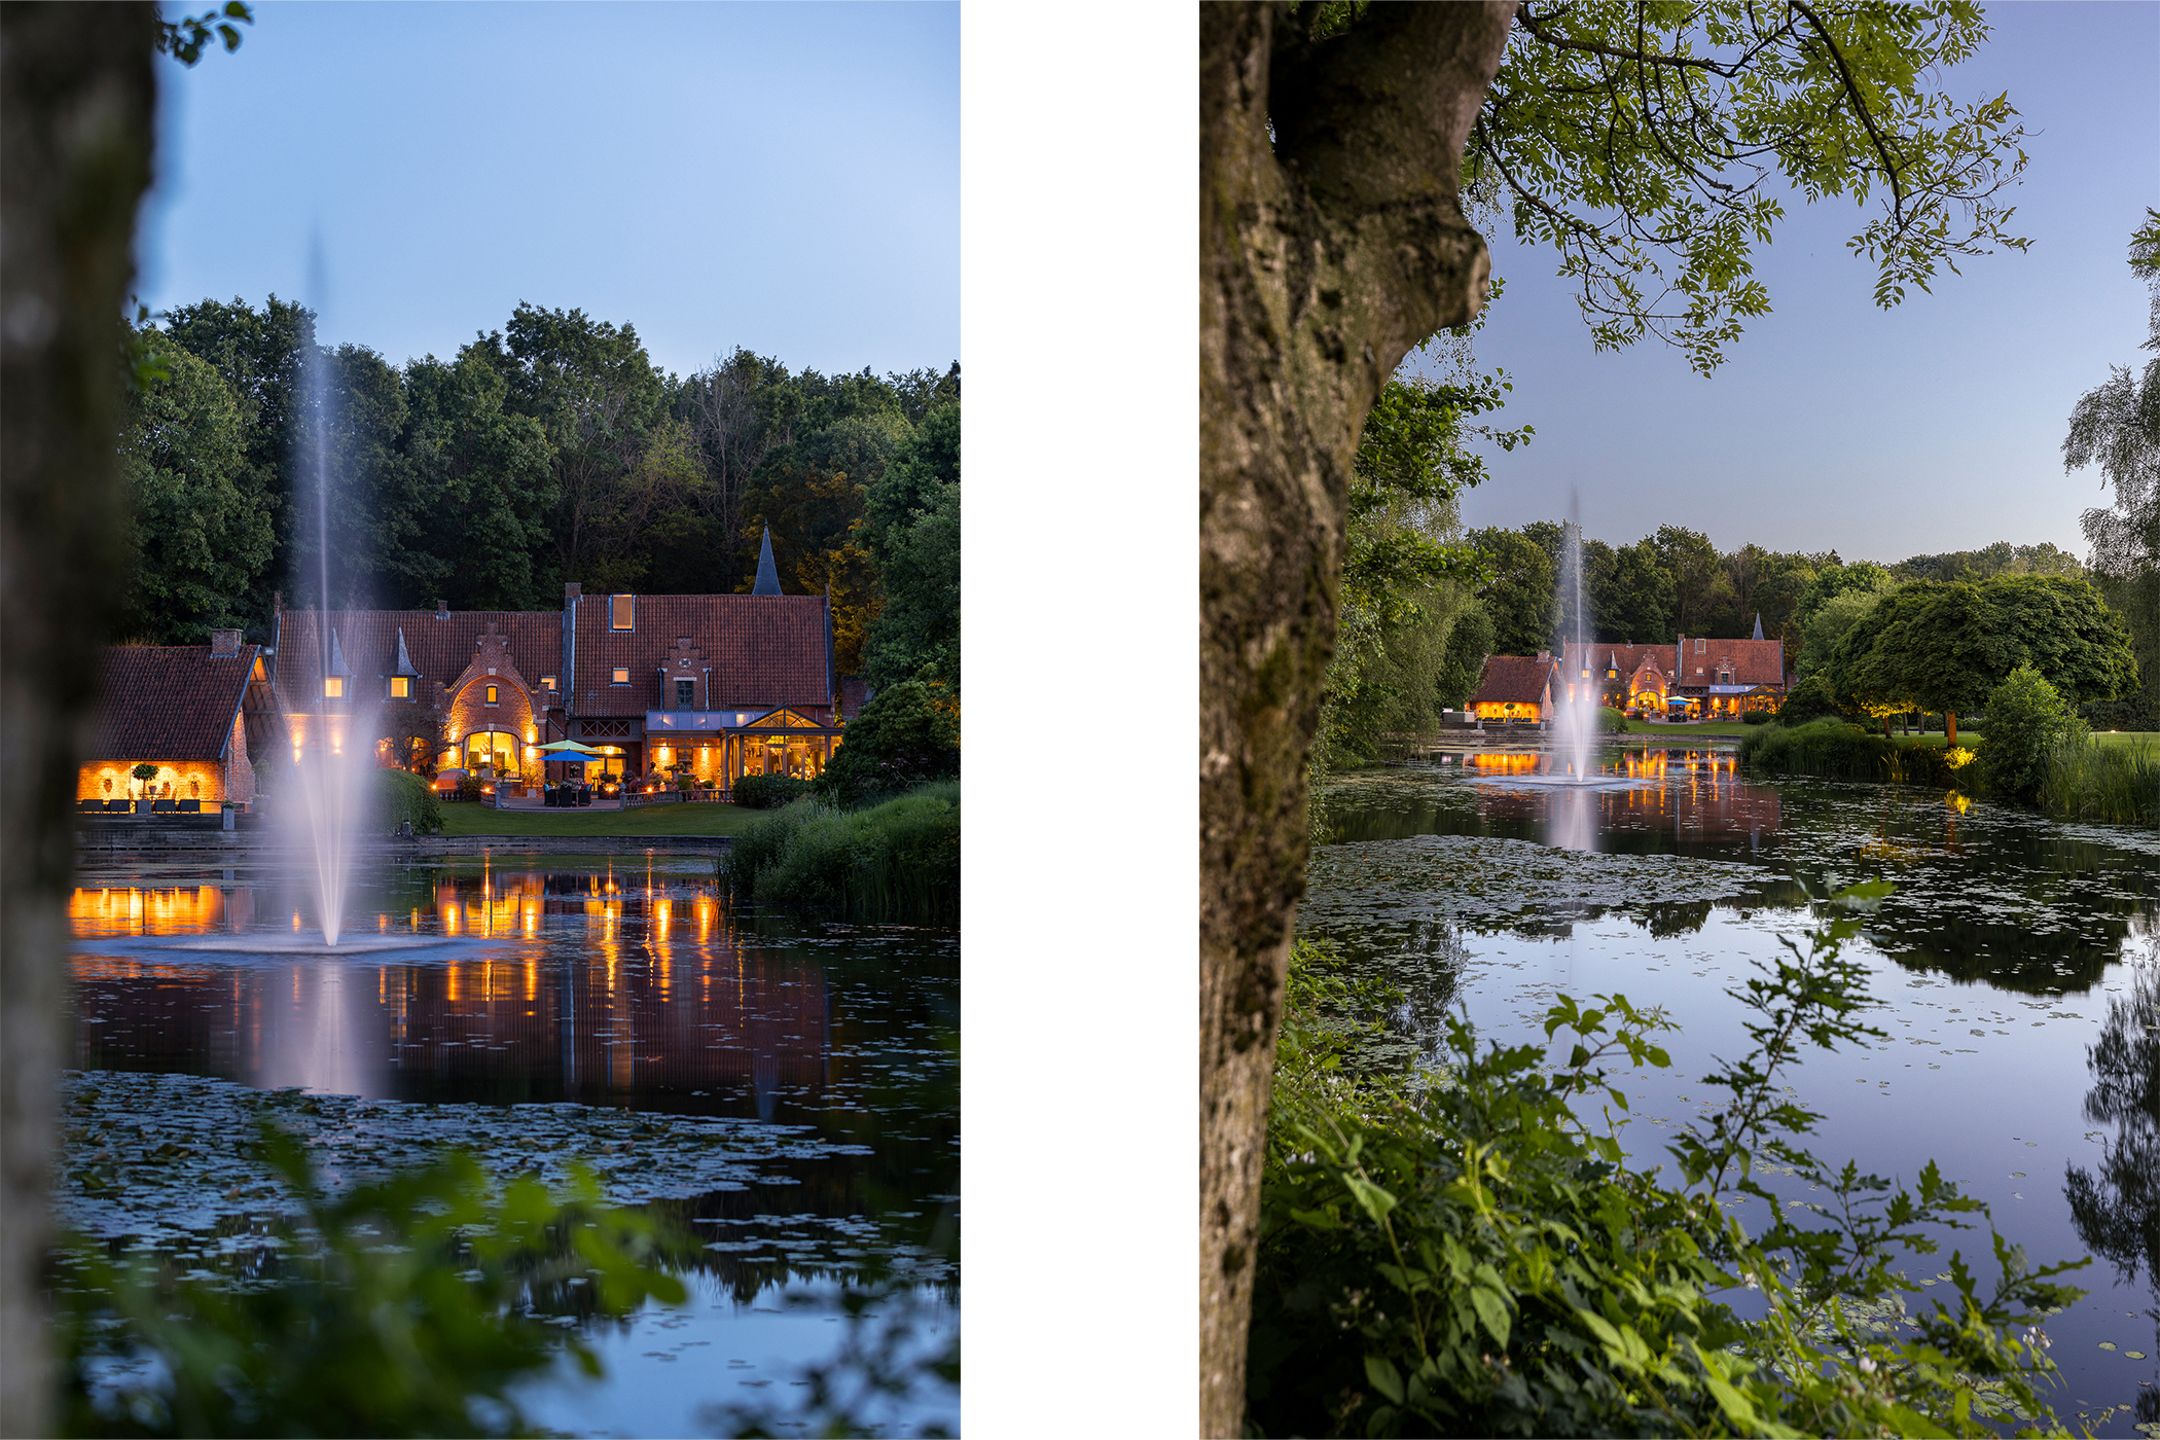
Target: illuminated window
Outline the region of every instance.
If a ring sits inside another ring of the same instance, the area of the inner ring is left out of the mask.
[[[630,594],[618,594],[611,596],[610,629],[616,631],[629,631],[633,629],[634,613],[634,596]]]
[[[558,690],[557,677],[553,675],[542,676],[542,688],[551,692]]]
[[[676,709],[691,709],[694,705],[694,697],[695,681],[690,679],[677,679],[675,683]]]
[[[627,685],[629,681],[629,671],[627,667],[614,667],[612,674],[612,684]]]
[[[344,691],[344,678],[340,676],[326,676],[324,682],[323,695],[327,698],[342,698]]]
[[[411,695],[411,678],[407,676],[392,676],[389,682],[389,693],[391,699],[409,699]]]
[[[490,684],[485,687],[485,704],[494,705],[498,703],[498,689],[496,685]]]

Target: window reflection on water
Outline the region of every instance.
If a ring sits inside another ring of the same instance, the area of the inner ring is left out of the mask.
[[[524,864],[413,872],[381,887],[350,932],[454,938],[459,944],[428,951],[332,959],[194,955],[181,950],[100,950],[99,939],[312,930],[311,908],[275,882],[80,885],[68,904],[81,951],[72,959],[76,1066],[192,1071],[267,1086],[287,1085],[385,1098],[511,1102],[567,1099],[769,1117],[809,1105],[851,1070],[839,1031],[869,1023],[858,1009],[836,1018],[830,969],[847,951],[746,927],[711,877],[658,871],[645,861],[561,871]]]

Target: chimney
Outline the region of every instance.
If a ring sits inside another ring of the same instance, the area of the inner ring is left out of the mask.
[[[434,600],[435,618],[439,620],[447,620],[450,616],[444,599],[438,598]]]
[[[283,609],[282,590],[273,590],[272,612],[274,616],[281,613]]]
[[[581,597],[582,592],[581,582],[565,582],[564,589],[564,599],[567,601]]]
[[[237,656],[242,642],[242,631],[235,629],[215,629],[210,632],[210,652],[213,657],[227,658]]]

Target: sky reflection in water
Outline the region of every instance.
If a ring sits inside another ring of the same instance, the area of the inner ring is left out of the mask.
[[[1630,1148],[1647,1157],[1711,1099],[1699,1079],[1742,1042],[1741,1006],[1724,993],[1788,936],[1811,928],[1811,898],[1866,878],[1898,885],[1863,932],[1884,1039],[1864,1052],[1809,1055],[1793,1082],[1801,1099],[1826,1113],[1816,1154],[1909,1180],[1929,1157],[1990,1205],[2004,1234],[2039,1260],[2098,1253],[2072,1280],[2093,1293],[2048,1326],[2067,1383],[2057,1396],[2062,1413],[2091,1415],[2097,1434],[2127,1434],[2160,1418],[2160,1284],[2152,1272],[2160,1205],[2146,1167],[2160,1159],[2160,1082],[2138,1072],[2160,1063],[2160,836],[2125,829],[2065,825],[1930,790],[1804,781],[1762,784],[1739,773],[1730,750],[1616,752],[1606,763],[1646,783],[1587,795],[1506,785],[1505,777],[1540,763],[1507,753],[1453,757],[1444,765],[1343,777],[1318,799],[1323,834],[1300,927],[1392,977],[1407,994],[1396,1043],[1429,1051],[1441,1015],[1462,1004],[1485,1036],[1510,1042],[1537,1039],[1537,1021],[1555,994],[1622,991],[1638,1005],[1662,1005],[1680,1025],[1670,1071],[1634,1076],[1626,1086],[1637,1117]],[[1574,853],[1587,815],[1598,853]]]

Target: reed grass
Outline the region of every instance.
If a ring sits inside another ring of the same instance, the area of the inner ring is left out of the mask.
[[[2047,813],[2060,819],[2160,826],[2160,748],[2149,742],[2134,744],[2104,744],[2089,736],[2077,736],[2062,740],[2051,752],[2039,785],[2038,802]]]
[[[1903,744],[1842,720],[1824,718],[1794,726],[1768,725],[1749,727],[1738,748],[1742,764],[1760,771],[1825,778],[1937,785],[1948,788],[1958,783],[1958,772],[1973,756],[1969,749],[1950,751],[1937,746]]]
[[[958,782],[939,782],[861,810],[840,810],[814,798],[798,800],[757,820],[738,837],[722,863],[722,873],[738,899],[800,906],[854,920],[956,923],[959,911],[960,801]]]

